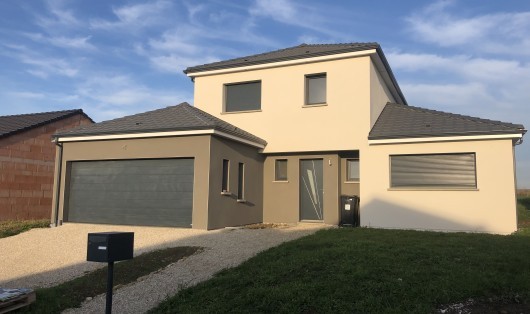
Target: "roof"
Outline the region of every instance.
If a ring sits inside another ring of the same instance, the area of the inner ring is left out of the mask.
[[[193,77],[193,73],[234,68],[255,65],[317,57],[352,52],[370,50],[376,50],[376,51],[392,82],[398,95],[403,103],[407,104],[406,100],[399,86],[384,54],[379,44],[375,42],[367,43],[350,43],[328,44],[305,44],[264,53],[247,56],[228,60],[189,67],[182,72]]]
[[[79,114],[81,114],[93,122],[92,119],[85,114],[82,109],[72,109],[74,110],[55,111],[51,112],[35,113],[4,116],[0,116],[0,138],[8,136],[35,128],[47,124]]]
[[[341,44],[303,44],[296,46],[259,54],[242,57],[228,60],[189,67],[183,72],[186,74],[207,71],[254,65],[285,61],[344,53],[381,48],[378,43],[343,43]]]
[[[266,141],[256,136],[205,112],[185,102],[181,104],[138,114],[127,116],[90,125],[84,126],[54,135],[54,137],[62,137],[121,134],[162,132],[175,131],[198,130],[214,129],[228,134],[260,144],[267,145]]]
[[[459,136],[506,134],[524,134],[526,131],[523,125],[485,119],[433,110],[422,108],[391,103],[387,103],[369,134],[369,140],[386,139],[430,137]]]

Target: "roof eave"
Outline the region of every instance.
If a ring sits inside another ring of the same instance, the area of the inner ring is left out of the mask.
[[[513,135],[513,137],[522,137],[526,132],[526,130],[507,130],[505,131],[481,132],[457,132],[451,133],[429,134],[410,134],[404,135],[382,136],[368,136],[368,140],[397,140],[404,139],[402,140],[411,139],[421,139],[434,138],[463,137],[461,138],[470,137],[484,136],[485,137],[495,135]]]

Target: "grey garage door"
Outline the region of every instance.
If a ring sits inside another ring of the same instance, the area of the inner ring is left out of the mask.
[[[192,209],[194,166],[194,159],[182,159],[119,160],[107,161],[80,161],[71,163],[69,189],[67,202],[68,206],[64,220],[72,222],[159,226],[191,227],[192,219]]]

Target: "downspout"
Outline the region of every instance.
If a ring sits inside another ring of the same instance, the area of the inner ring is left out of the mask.
[[[59,226],[59,216],[58,218],[60,199],[60,195],[62,176],[62,162],[63,148],[63,144],[60,144],[57,138],[56,137],[55,141],[55,145],[59,147],[58,157],[57,155],[58,160],[56,172],[57,180],[57,185],[55,193],[55,202],[54,215],[55,219],[54,224],[55,227]]]

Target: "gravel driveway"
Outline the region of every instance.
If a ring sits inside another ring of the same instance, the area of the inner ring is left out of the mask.
[[[301,224],[284,228],[260,229],[224,229],[209,231],[172,228],[118,226],[83,224],[66,224],[58,228],[42,229],[34,229],[16,236],[0,239],[0,250],[2,257],[0,272],[0,286],[9,288],[14,287],[45,287],[69,280],[93,269],[104,266],[105,264],[86,262],[87,233],[92,232],[119,231],[135,231],[135,255],[160,248],[180,246],[196,246],[205,247],[204,251],[181,260],[160,271],[145,277],[139,281],[118,289],[113,296],[113,310],[117,313],[142,313],[155,306],[160,302],[183,288],[211,278],[213,274],[223,269],[235,266],[262,251],[286,241],[293,240],[329,226],[321,224]],[[105,294],[84,303],[82,308],[66,311],[70,313],[101,313],[105,305]]]

